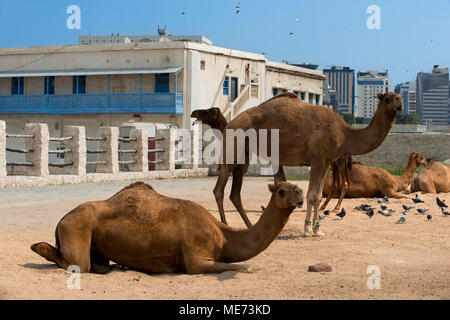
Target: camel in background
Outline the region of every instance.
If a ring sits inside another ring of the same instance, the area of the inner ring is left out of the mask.
[[[226,119],[221,112],[219,108],[215,107],[207,109],[196,110],[191,113],[191,117],[201,122],[210,126],[211,128],[220,130],[223,134],[226,126],[228,123]],[[348,176],[348,165],[351,164],[351,157],[347,158],[343,158],[331,164],[333,169],[333,187],[336,183],[338,190],[342,190],[342,198],[349,183]],[[230,200],[232,201],[236,208],[243,207],[240,194],[236,192],[236,184],[233,184],[232,190],[230,196]],[[276,184],[282,181],[286,181],[284,171],[282,166],[280,166],[278,171],[274,178]],[[242,170],[235,170],[233,173],[233,179],[237,179],[238,181],[242,181],[242,177],[246,173]],[[252,225],[246,215],[241,215],[247,227],[251,227]],[[332,197],[329,197],[321,208],[322,211],[326,206]],[[221,219],[222,223],[227,223],[225,215]],[[334,210],[338,210],[342,199],[341,199]],[[286,94],[282,94],[274,97],[275,98],[282,96],[286,96]]]
[[[171,273],[186,272],[190,274],[209,273],[220,273],[226,271],[249,271],[249,268],[231,263],[250,259],[266,249],[284,227],[294,209],[303,205],[303,191],[297,186],[288,182],[268,186],[272,194],[269,204],[257,223],[251,229],[237,229],[221,223],[203,207],[191,201],[167,197],[158,193],[150,186],[140,181],[126,187],[107,200],[86,202],[65,215],[58,224],[55,231],[56,248],[44,242],[33,244],[30,248],[39,255],[65,269],[72,265],[79,266],[81,272],[91,272],[103,273],[110,270],[110,260],[132,269],[152,273]]]
[[[430,161],[426,168],[423,170],[414,178],[410,188],[411,192],[416,192],[421,191],[425,193],[437,193],[444,192],[442,193],[450,192],[450,166],[445,165],[440,161],[435,159],[435,160]]]
[[[421,165],[426,165],[426,160],[420,153],[412,152],[409,157],[408,163],[403,174],[399,176],[392,175],[383,168],[365,166],[359,162],[353,162],[352,167],[349,173],[349,178],[351,183],[346,192],[346,197],[351,198],[366,198],[387,196],[393,198],[403,198],[407,197],[398,192],[405,191],[410,184],[417,168]],[[337,197],[341,195],[336,193],[332,194],[332,183],[331,178],[328,174],[323,190],[323,193],[329,196]]]
[[[321,235],[318,213],[319,205],[322,198],[322,191],[329,165],[336,160],[353,155],[365,154],[374,150],[382,143],[395,122],[397,112],[402,110],[403,102],[400,95],[392,92],[378,93],[379,104],[377,110],[368,127],[361,129],[357,129],[346,123],[339,114],[327,107],[314,105],[301,101],[296,95],[287,93],[270,99],[258,106],[249,109],[241,113],[227,125],[226,129],[241,129],[245,131],[249,129],[256,129],[279,130],[279,166],[311,166],[311,172],[307,198],[307,212],[305,221],[304,236]],[[246,164],[237,164],[236,137],[234,141],[235,158],[233,164],[222,164],[220,170],[214,193],[221,217],[224,218],[223,199],[225,187],[230,173],[233,172],[233,183],[231,196],[240,199],[240,191],[242,184],[242,177],[248,167],[249,147],[246,143]],[[242,217],[247,218],[244,208],[241,206],[237,208]],[[223,140],[223,154],[226,154],[226,134]],[[236,180],[235,171],[239,173],[240,180]],[[311,221],[313,207],[314,209],[314,221]],[[267,150],[271,150],[269,138]]]

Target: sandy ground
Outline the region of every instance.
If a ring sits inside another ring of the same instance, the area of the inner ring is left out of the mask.
[[[254,274],[227,272],[217,275],[152,275],[118,268],[106,275],[81,274],[81,289],[67,289],[66,282],[70,275],[28,249],[32,243],[43,241],[54,243],[54,229],[61,217],[70,210],[84,201],[106,199],[128,183],[110,183],[105,184],[93,184],[0,190],[0,299],[7,299],[450,299],[450,217],[443,217],[434,201],[436,195],[422,195],[426,203],[420,207],[429,208],[433,218],[431,223],[422,215],[411,212],[406,224],[395,224],[399,217],[402,203],[412,204],[411,196],[404,200],[391,200],[389,207],[397,210],[393,216],[385,217],[377,214],[371,219],[352,208],[361,203],[377,204],[375,199],[345,199],[343,204],[347,211],[347,215],[342,221],[333,216],[325,218],[321,226],[325,236],[318,238],[302,238],[302,233],[305,214],[305,209],[295,211],[284,229],[266,251],[246,262],[255,269]],[[160,192],[167,195],[197,201],[218,218],[218,213],[212,191],[216,178],[148,181]],[[243,202],[252,221],[256,222],[260,215],[260,205],[268,203],[270,196],[267,186],[269,178],[246,178],[244,182]],[[368,289],[366,283],[369,276],[365,270],[372,265],[378,266],[381,273],[381,289]],[[224,203],[229,223],[234,226],[245,226],[228,198]],[[334,269],[329,273],[315,273],[307,272],[308,265],[326,261]],[[307,188],[307,181],[295,181],[305,192]],[[438,195],[450,204],[450,193]],[[336,200],[330,202],[333,209]],[[231,182],[226,191],[228,196]]]

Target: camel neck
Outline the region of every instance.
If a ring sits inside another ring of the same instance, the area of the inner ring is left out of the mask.
[[[414,158],[410,158],[408,162],[407,166],[403,174],[395,177],[397,181],[398,186],[398,190],[396,191],[401,191],[407,188],[407,187],[411,182],[414,176],[414,174],[418,166]]]
[[[240,229],[238,230],[222,224],[222,229],[226,242],[223,249],[223,260],[229,262],[237,262],[247,260],[255,256],[267,248],[269,245],[281,231],[287,222],[290,214],[294,209],[285,209],[280,212],[270,201],[267,207],[256,224],[249,229]]]
[[[390,116],[383,110],[386,108],[380,108],[379,104],[377,111],[368,127],[361,129],[357,129],[350,126],[346,126],[345,133],[346,155],[358,155],[367,153],[375,149],[380,146],[386,137],[389,131],[395,123],[395,115]]]

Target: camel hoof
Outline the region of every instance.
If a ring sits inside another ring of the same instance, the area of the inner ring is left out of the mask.
[[[305,231],[303,234],[303,237],[312,237],[314,235],[312,231],[308,230],[309,231]]]
[[[314,230],[314,234],[316,237],[323,236],[324,236],[324,233],[319,230],[315,231]]]

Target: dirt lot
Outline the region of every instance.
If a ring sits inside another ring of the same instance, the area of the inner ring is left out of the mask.
[[[66,287],[67,273],[46,261],[29,249],[31,244],[40,241],[54,243],[54,230],[57,223],[64,214],[84,201],[106,199],[128,183],[110,183],[44,187],[37,189],[16,189],[0,190],[0,299],[7,299],[450,299],[450,217],[443,217],[435,202],[435,195],[422,195],[426,203],[419,207],[430,208],[433,218],[430,223],[424,216],[411,211],[406,224],[395,224],[400,215],[402,203],[412,204],[411,198],[403,200],[391,200],[390,208],[397,209],[393,216],[387,217],[377,214],[371,219],[352,208],[361,203],[377,204],[375,199],[346,199],[343,203],[348,215],[342,220],[332,216],[326,218],[321,225],[325,236],[318,238],[302,238],[305,210],[295,210],[286,227],[268,249],[248,262],[256,271],[251,274],[228,272],[217,275],[151,275],[134,271],[117,269],[106,275],[81,274],[81,290],[71,290]],[[149,181],[157,191],[167,195],[197,201],[218,218],[218,213],[212,191],[216,178]],[[267,186],[269,178],[246,178],[244,182],[243,202],[249,213],[250,218],[254,223],[260,216],[260,206],[268,203],[270,195]],[[365,270],[372,265],[379,266],[381,273],[381,289],[367,289],[366,282],[370,275]],[[225,207],[229,223],[235,226],[245,226],[229,200],[226,199]],[[334,269],[329,273],[307,273],[308,265],[320,262],[329,263]],[[307,181],[296,181],[299,185],[306,193]],[[450,193],[438,195],[450,204]],[[231,182],[226,190],[228,196]]]

